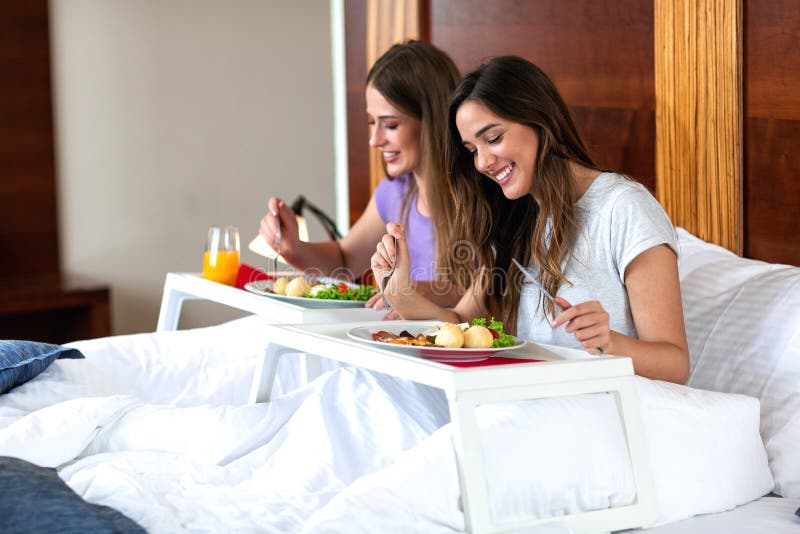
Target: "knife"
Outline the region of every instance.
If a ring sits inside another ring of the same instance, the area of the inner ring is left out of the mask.
[[[513,263],[518,267],[528,281],[537,287],[543,294],[558,310],[562,311],[565,309],[559,304],[558,304],[553,296],[536,278],[529,270],[521,265],[516,259],[512,258]]]

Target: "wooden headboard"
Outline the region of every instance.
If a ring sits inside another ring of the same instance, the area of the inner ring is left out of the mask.
[[[800,39],[800,5],[793,1],[691,0],[602,0],[529,0],[522,2],[511,0],[417,0],[423,37],[448,52],[463,72],[474,67],[484,58],[502,54],[520,54],[541,66],[560,88],[599,165],[629,174],[646,185],[663,203],[676,224],[745,256],[767,261],[800,265]],[[363,91],[366,68],[365,38],[368,0],[346,0],[346,20],[351,219],[356,219],[366,204],[370,190]]]

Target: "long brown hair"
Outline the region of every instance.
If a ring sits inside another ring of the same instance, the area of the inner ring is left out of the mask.
[[[492,59],[464,77],[456,89],[449,109],[447,155],[451,169],[449,185],[456,209],[448,242],[438,244],[442,264],[462,290],[471,286],[485,295],[484,305],[490,313],[502,319],[507,330],[515,332],[522,280],[521,274],[511,261],[514,257],[524,265],[534,264],[538,269],[538,280],[554,295],[561,283],[568,283],[563,271],[577,233],[574,204],[576,185],[569,165],[571,161],[592,169],[597,169],[576,128],[566,105],[551,80],[535,64],[516,56],[505,56]],[[455,122],[457,110],[467,100],[482,104],[498,117],[531,127],[537,134],[539,141],[533,179],[533,194],[514,200],[507,199],[498,185],[475,169],[473,155],[464,147]],[[547,315],[554,316],[555,311],[551,303],[543,300],[540,304]],[[455,250],[453,244],[463,248]]]
[[[420,171],[425,178],[424,182],[437,240],[447,223],[447,214],[452,211],[447,195],[447,186],[444,178],[448,169],[444,153],[446,138],[446,122],[451,95],[460,78],[459,71],[450,57],[432,44],[422,41],[410,40],[392,46],[372,66],[367,77],[367,85],[371,85],[398,110],[419,120],[421,124],[420,139]],[[412,178],[401,206],[401,221],[407,224],[409,208],[417,192],[416,181]]]

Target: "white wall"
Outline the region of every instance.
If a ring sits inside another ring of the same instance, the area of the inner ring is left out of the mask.
[[[244,262],[263,266],[263,259],[246,250],[246,244],[255,236],[268,196],[276,194],[290,202],[301,191],[329,214],[334,215],[333,112],[329,0],[50,0],[57,156],[60,239],[63,269],[112,287],[112,326],[115,334],[154,330],[164,278],[168,271],[199,271],[206,230],[210,224],[235,224],[240,228]],[[240,315],[218,305],[185,303],[181,328],[209,324]],[[323,238],[321,229],[312,227],[312,238]]]

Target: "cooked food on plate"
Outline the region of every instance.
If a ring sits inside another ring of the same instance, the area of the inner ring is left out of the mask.
[[[491,347],[495,339],[489,329],[481,325],[473,325],[463,332],[463,346],[466,348],[487,348]]]
[[[386,343],[403,345],[424,346],[456,349],[461,348],[475,348],[482,349],[507,347],[515,344],[515,338],[503,332],[503,324],[493,318],[489,320],[482,318],[477,318],[472,320],[472,325],[465,323],[458,324],[450,323],[445,323],[415,335],[405,330],[397,334],[383,330],[372,333],[373,340]]]
[[[304,277],[297,277],[288,282],[286,286],[286,295],[293,297],[302,297],[310,291],[311,287],[307,281]]]
[[[276,279],[273,285],[272,292],[276,294],[282,295],[286,295],[286,291],[288,283],[289,283],[289,279],[285,277],[281,277]]]
[[[367,285],[357,286],[345,283],[319,283],[313,279],[308,279],[302,275],[294,278],[282,277],[275,279],[272,288],[272,293],[285,296],[335,300],[343,300],[366,301],[378,292],[377,288]]]
[[[434,343],[435,337],[423,334],[419,334],[415,336],[405,330],[404,330],[397,334],[382,330],[372,334],[373,340],[386,343],[406,345],[423,346],[439,346]]]

